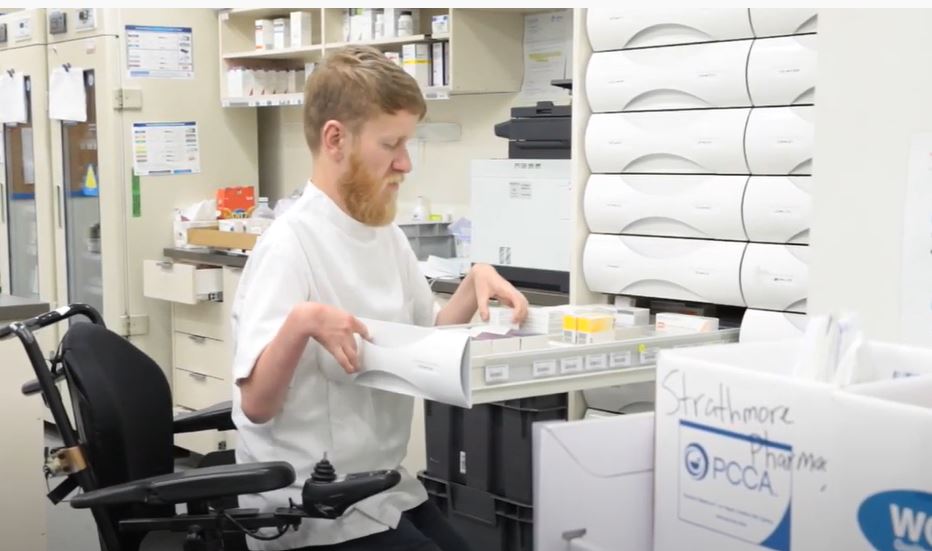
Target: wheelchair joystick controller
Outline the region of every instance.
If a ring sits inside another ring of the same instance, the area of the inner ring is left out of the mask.
[[[385,470],[350,474],[342,478],[338,478],[334,466],[327,460],[326,456],[315,465],[311,478],[307,479],[302,490],[302,507],[307,515],[312,518],[335,519],[343,515],[348,508],[358,502],[395,486],[400,480],[400,474],[395,470]]]

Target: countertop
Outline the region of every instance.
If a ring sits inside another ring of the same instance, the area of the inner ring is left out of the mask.
[[[241,268],[245,266],[248,256],[227,254],[211,251],[179,249],[175,248],[165,248],[162,253],[167,257],[177,261]],[[566,304],[570,301],[568,294],[559,292],[519,287],[518,289],[525,295],[531,305],[540,306],[552,306]],[[448,294],[452,295],[456,290],[461,280],[456,278],[437,279],[432,282],[431,288],[436,293]]]
[[[0,320],[9,322],[14,321],[20,321],[34,317],[49,311],[50,308],[48,303],[37,299],[28,299],[6,294],[0,294]]]

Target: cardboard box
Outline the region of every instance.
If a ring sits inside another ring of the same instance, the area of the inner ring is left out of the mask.
[[[187,240],[189,244],[215,248],[249,250],[253,249],[259,236],[255,234],[242,232],[221,231],[215,228],[193,228],[188,230],[188,235]]]
[[[273,21],[273,45],[274,49],[284,49],[289,47],[291,38],[290,25],[290,19],[278,18]]]
[[[875,343],[864,344],[853,384],[843,387],[793,376],[803,341],[799,340],[713,346],[661,352],[657,370],[654,550],[661,551],[688,549],[713,549],[723,551],[873,549],[928,549],[926,535],[932,535],[932,473],[926,464],[932,441],[932,350]]]
[[[650,325],[650,310],[646,308],[631,307],[615,306],[614,311],[615,327],[633,327]]]
[[[431,44],[431,63],[432,67],[431,86],[443,86],[445,81],[445,72],[444,53],[447,43],[445,42],[436,42]]]
[[[272,21],[267,19],[259,19],[255,21],[255,50],[268,50],[274,48],[274,30]]]

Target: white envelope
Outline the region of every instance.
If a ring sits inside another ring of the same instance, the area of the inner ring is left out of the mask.
[[[356,336],[361,369],[356,373],[348,375],[329,352],[320,347],[319,357],[321,368],[329,379],[344,382],[350,382],[369,387],[435,401],[460,407],[471,408],[471,392],[469,378],[469,332],[462,329],[439,329],[359,318],[369,331],[370,340],[366,341]]]

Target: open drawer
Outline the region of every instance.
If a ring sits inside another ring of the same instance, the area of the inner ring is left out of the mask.
[[[145,260],[144,265],[144,293],[146,297],[187,304],[195,304],[199,302],[219,298],[222,294],[222,268],[216,267],[200,267],[193,264],[175,263],[168,261]]]

